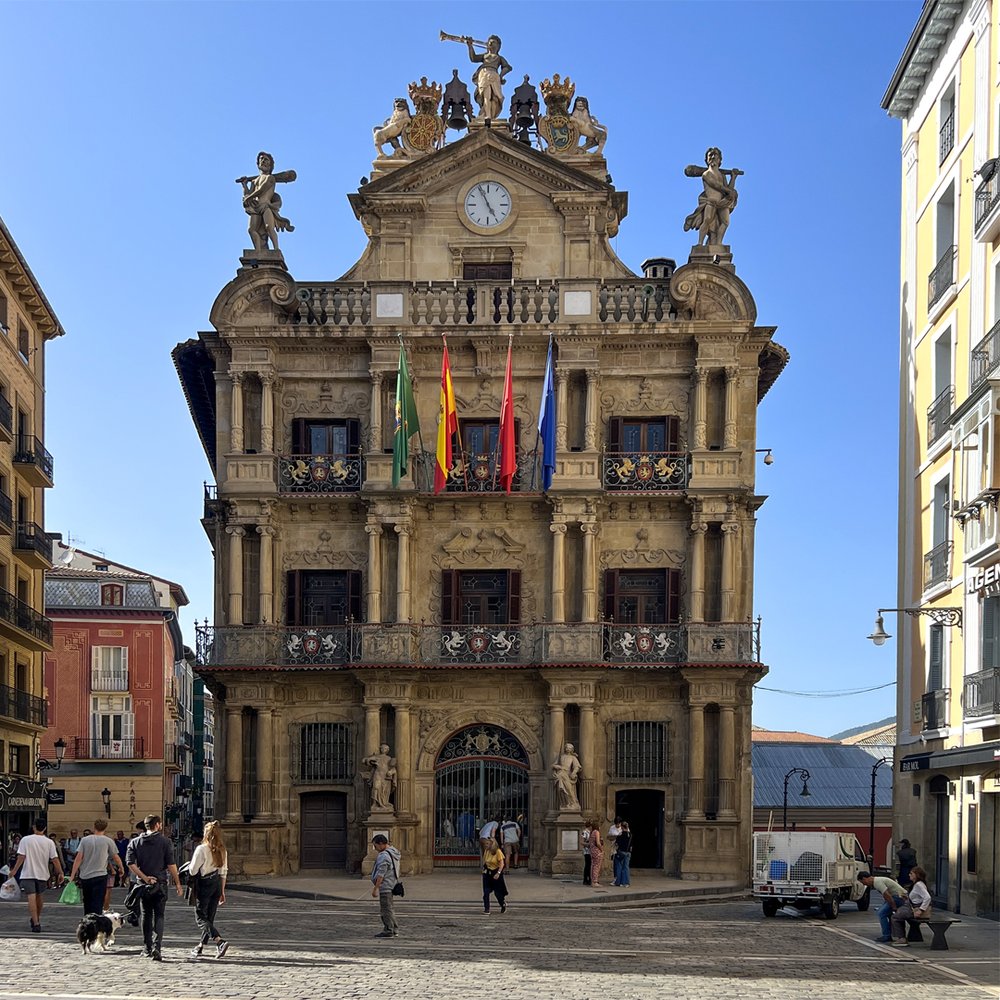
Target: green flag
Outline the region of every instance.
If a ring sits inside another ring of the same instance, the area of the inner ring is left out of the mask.
[[[392,482],[393,488],[397,487],[402,476],[407,475],[409,463],[409,438],[420,430],[405,353],[401,342],[397,379],[395,406],[395,427],[393,447],[393,463]]]

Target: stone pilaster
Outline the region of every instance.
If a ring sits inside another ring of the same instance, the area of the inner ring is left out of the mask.
[[[591,451],[597,449],[598,401],[597,396],[600,384],[599,380],[600,374],[598,370],[593,368],[589,368],[585,371],[586,376],[585,439],[584,446],[587,451]]]
[[[597,596],[598,592],[597,567],[597,536],[600,526],[595,522],[583,522],[580,526],[583,537],[583,569],[582,592],[583,606],[582,621],[587,622],[594,622],[598,620]]]
[[[567,528],[566,523],[554,523],[549,526],[552,533],[552,570],[551,593],[551,622],[556,623],[563,623],[565,619],[565,539]]]
[[[725,405],[724,428],[724,448],[729,449],[735,448],[737,444],[738,402],[738,388],[739,370],[738,366],[728,366],[724,369],[725,375]]]
[[[410,605],[410,581],[409,546],[411,529],[411,525],[398,523],[393,526],[398,538],[397,567],[397,622],[408,622],[411,616]]]
[[[382,580],[381,576],[382,564],[382,524],[374,518],[369,517],[365,530],[368,536],[367,610],[369,623],[381,623],[382,611]]]
[[[259,599],[261,624],[273,624],[276,620],[274,613],[274,591],[273,546],[277,530],[269,525],[258,525],[256,530],[260,537],[260,566]]]
[[[274,729],[272,711],[262,707],[257,713],[257,743],[256,748],[257,776],[257,818],[270,818],[273,812],[274,746],[273,737]]]
[[[242,384],[244,375],[243,371],[229,371],[232,384],[231,399],[231,434],[230,451],[234,453],[242,452],[244,448],[243,407],[243,397]]]
[[[696,367],[694,371],[693,384],[693,450],[701,450],[706,448],[707,424],[707,383],[708,371],[702,367]]]
[[[600,814],[601,810],[595,800],[596,785],[595,781],[596,765],[596,727],[595,710],[593,704],[580,704],[580,746],[577,751],[581,761],[582,774],[579,784],[579,796],[582,809],[585,815],[596,812]]]
[[[735,620],[736,614],[735,602],[736,598],[735,588],[736,550],[740,525],[735,521],[728,521],[722,524],[722,564],[721,568],[722,584],[721,592],[722,600],[721,616],[723,621],[730,622]]]
[[[386,374],[383,370],[370,369],[370,375],[371,383],[370,428],[368,447],[371,454],[381,453],[383,445],[382,440],[383,431],[382,422],[383,415],[382,410],[383,394]]]
[[[277,381],[276,376],[271,372],[263,372],[259,375],[261,383],[261,451],[266,454],[274,451],[274,392]]]
[[[704,618],[705,574],[705,538],[708,527],[707,523],[699,519],[700,515],[696,513],[690,527],[691,540],[690,579],[690,598],[689,621],[694,622],[702,622]]]
[[[243,625],[243,539],[245,535],[245,528],[241,525],[228,525],[225,530],[229,540],[228,565],[228,607],[227,624],[232,625]]]
[[[735,711],[732,705],[720,705],[719,771],[719,817],[723,819],[736,819],[736,792],[735,723]]]
[[[556,393],[556,450],[565,450],[567,446],[567,389],[569,372],[557,367],[554,374]]]
[[[242,743],[243,733],[241,707],[226,705],[225,747],[226,753],[226,821],[231,822],[242,822]]]
[[[692,703],[689,707],[689,745],[688,778],[688,806],[685,818],[692,820],[704,819],[704,705]]]

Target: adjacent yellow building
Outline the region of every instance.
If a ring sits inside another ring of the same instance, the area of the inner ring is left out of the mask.
[[[909,838],[928,873],[937,904],[959,911],[997,917],[1000,905],[996,865],[1000,846],[1000,544],[997,531],[1000,470],[994,451],[1000,411],[1000,109],[998,5],[987,1],[927,0],[881,105],[902,124],[900,467],[898,610],[885,624],[897,634],[896,842]]]
[[[32,819],[45,810],[44,785],[35,780],[39,737],[46,725],[46,704],[43,685],[43,653],[51,648],[52,624],[44,615],[43,574],[52,564],[52,542],[43,529],[45,490],[53,485],[53,461],[45,446],[44,393],[46,343],[65,332],[4,222],[0,218],[0,829],[5,853],[14,834],[30,832]]]

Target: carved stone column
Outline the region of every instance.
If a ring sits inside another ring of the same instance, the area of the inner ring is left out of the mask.
[[[257,720],[257,740],[256,751],[257,773],[257,816],[261,818],[271,817],[273,810],[274,747],[273,738],[273,713],[265,707],[258,711]]]
[[[567,528],[566,523],[554,523],[549,525],[553,536],[552,545],[551,619],[553,623],[565,623],[565,539]]]
[[[383,448],[382,439],[383,430],[382,425],[383,393],[385,378],[385,371],[370,369],[371,389],[370,432],[368,446],[369,452],[375,454],[381,453]]]
[[[380,732],[380,705],[365,703],[364,756],[375,754],[379,749]]]
[[[382,549],[382,524],[374,519],[370,518],[364,528],[368,535],[368,569],[367,580],[368,584],[367,599],[368,623],[381,623],[381,611],[382,581],[381,577],[382,563],[381,555]]]
[[[700,450],[706,448],[707,432],[707,382],[708,372],[706,368],[696,367],[693,374],[693,397],[692,401],[693,415],[693,431],[692,446],[694,450]]]
[[[599,384],[599,373],[597,369],[588,368],[585,373],[587,389],[586,396],[585,449],[589,451],[597,449],[598,402],[597,395]]]
[[[226,705],[225,751],[226,773],[226,821],[242,822],[242,715],[240,707]]]
[[[735,448],[737,444],[738,404],[738,397],[737,390],[738,386],[739,370],[738,366],[726,366],[725,371],[725,408],[724,431],[724,447],[728,449]]]
[[[410,581],[409,558],[409,541],[411,526],[404,524],[395,524],[394,529],[398,536],[397,571],[397,622],[406,622],[410,620]]]
[[[686,819],[704,819],[704,706],[692,703],[689,707],[689,758],[688,781],[688,806]]]
[[[262,624],[271,624],[275,623],[273,595],[274,591],[273,566],[273,541],[277,531],[274,527],[267,525],[258,525],[256,530],[260,537],[260,569],[259,594],[260,616]]]
[[[595,802],[596,742],[595,710],[593,704],[580,704],[580,746],[577,751],[581,761],[580,799],[581,807],[584,813],[602,812]]]
[[[243,539],[245,535],[245,528],[241,525],[227,525],[225,530],[229,539],[228,582],[228,593],[229,597],[227,623],[231,625],[243,625],[243,598],[242,594],[243,580]]]
[[[397,762],[397,784],[396,807],[397,816],[412,811],[412,771],[411,748],[411,713],[409,705],[395,705],[395,734],[396,746],[391,748]]]
[[[690,581],[691,597],[689,616],[689,620],[693,622],[702,622],[704,618],[705,574],[705,538],[708,526],[706,522],[700,520],[700,515],[696,513],[690,527],[691,537],[691,577]]]
[[[550,791],[550,804],[553,809],[558,809],[558,802],[552,785],[550,769],[553,763],[558,757],[565,740],[565,729],[564,706],[560,704],[548,704],[547,711],[545,732],[546,740],[546,758],[544,762],[546,781]]]
[[[721,570],[722,584],[721,591],[722,601],[721,616],[723,621],[730,622],[734,620],[736,612],[735,603],[735,560],[737,540],[737,534],[740,529],[739,523],[734,521],[728,521],[722,524],[722,565]]]
[[[735,756],[735,711],[733,706],[720,705],[719,774],[719,818],[732,818],[736,816],[735,786],[736,763]]]
[[[230,376],[232,384],[231,403],[231,434],[230,451],[234,453],[243,451],[244,447],[243,411],[243,397],[242,384],[244,373],[240,371],[231,371]]]
[[[594,622],[598,620],[597,607],[597,565],[596,538],[599,528],[595,522],[583,522],[580,526],[583,538],[582,622]]]
[[[277,380],[275,375],[271,372],[264,372],[260,374],[261,388],[261,448],[263,453],[271,453],[274,449],[274,390]]]
[[[565,450],[567,446],[567,388],[569,375],[569,371],[557,367],[554,373],[556,388],[556,450]]]

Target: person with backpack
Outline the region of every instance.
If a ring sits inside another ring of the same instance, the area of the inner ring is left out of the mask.
[[[371,878],[373,885],[371,897],[378,898],[380,903],[380,913],[384,929],[374,936],[378,938],[390,938],[398,935],[398,925],[394,916],[393,901],[394,891],[399,880],[400,852],[390,844],[385,834],[376,834],[372,839],[372,844],[378,852],[372,872]]]
[[[168,881],[172,877],[178,896],[183,896],[183,890],[174,858],[172,844],[162,833],[162,818],[156,814],[146,815],[144,822],[145,832],[131,841],[127,850],[127,860],[128,868],[144,886],[140,900],[144,946],[142,956],[158,962],[162,961],[161,951]]]

